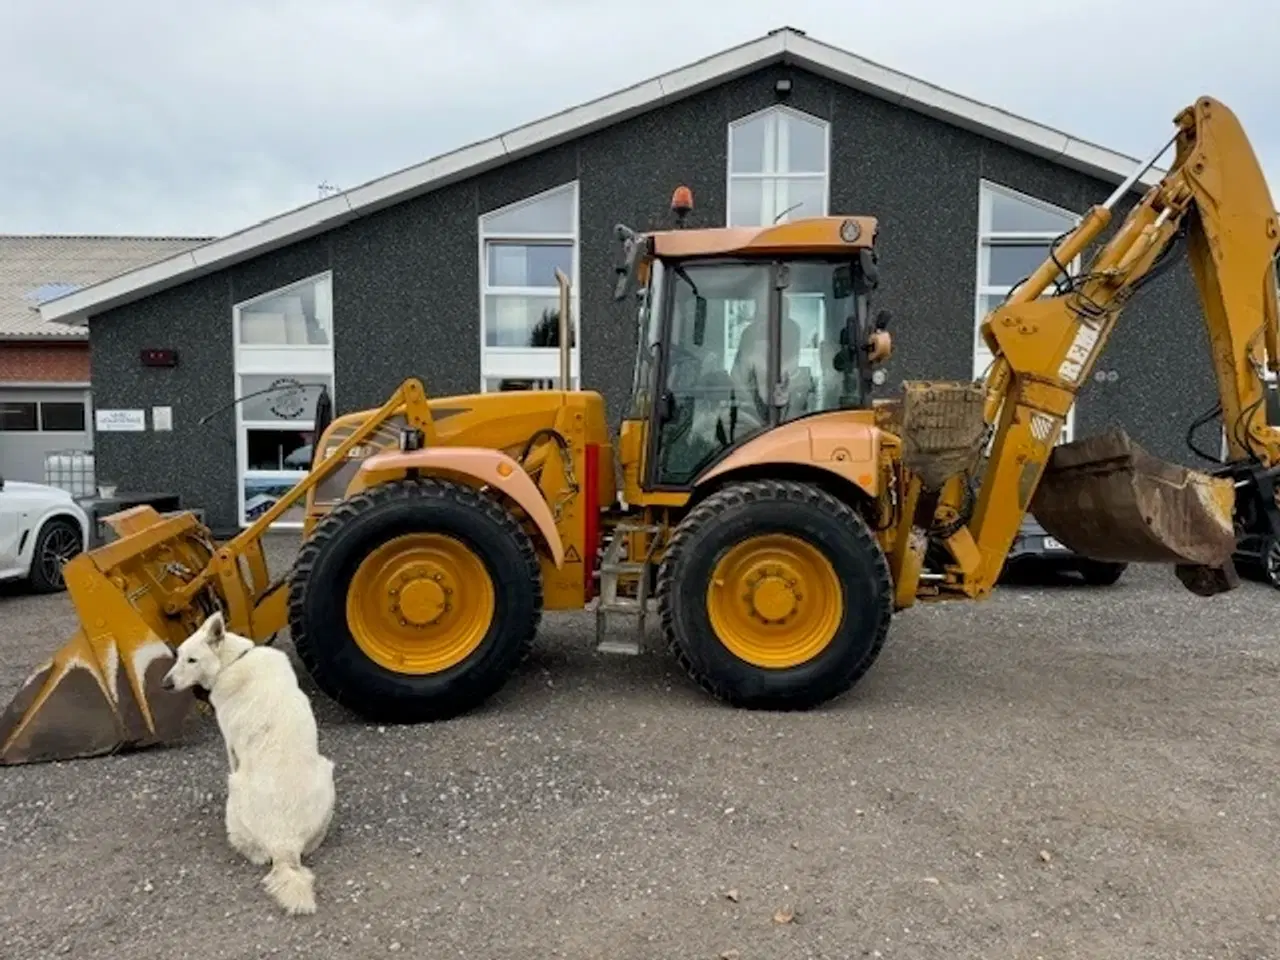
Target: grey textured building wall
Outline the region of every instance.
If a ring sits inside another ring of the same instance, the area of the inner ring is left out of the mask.
[[[875,214],[881,221],[882,281],[877,304],[894,312],[895,353],[882,394],[892,393],[902,378],[970,376],[977,247],[979,178],[983,177],[1081,213],[1110,194],[1112,186],[788,66],[762,70],[678,103],[386,210],[287,249],[103,314],[91,322],[92,375],[98,407],[173,405],[174,433],[98,434],[99,471],[125,488],[178,490],[219,528],[236,523],[235,420],[230,410],[199,428],[198,417],[233,399],[232,305],[324,269],[333,269],[336,394],[338,412],[379,404],[403,376],[420,375],[433,395],[477,390],[480,356],[477,217],[482,213],[576,178],[580,184],[580,261],[583,385],[603,392],[615,423],[626,402],[634,353],[633,313],[612,301],[615,222],[641,227],[667,223],[671,190],[688,183],[696,198],[690,226],[719,226],[725,222],[728,122],[775,103],[774,80],[784,73],[794,80],[789,105],[831,122],[831,211]],[[1195,291],[1185,264],[1177,264],[1129,306],[1096,369],[1116,371],[1115,382],[1089,382],[1077,402],[1077,435],[1089,434],[1117,421],[1159,456],[1190,462],[1183,438],[1187,423],[1213,401],[1213,382]],[[177,346],[182,362],[175,370],[139,369],[137,351],[146,346]],[[1208,427],[1200,445],[1216,450],[1214,427]]]

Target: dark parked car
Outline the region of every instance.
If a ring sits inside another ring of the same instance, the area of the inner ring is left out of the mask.
[[[1247,533],[1239,536],[1235,553],[1233,558],[1240,575],[1244,578],[1264,582],[1280,590],[1280,542],[1268,535],[1259,533]]]
[[[1097,586],[1108,586],[1117,582],[1127,568],[1127,564],[1096,561],[1080,556],[1050,536],[1033,516],[1028,513],[1012,546],[1005,567],[1006,571],[1021,570],[1031,567],[1061,571],[1073,571],[1079,574],[1087,584]]]

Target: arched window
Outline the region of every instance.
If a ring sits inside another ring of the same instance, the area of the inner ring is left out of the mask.
[[[557,268],[571,280],[571,389],[577,386],[580,370],[580,338],[578,282],[578,185],[575,181],[482,215],[479,222],[480,247],[482,391],[558,387],[559,373],[559,290],[556,279]]]
[[[235,359],[235,396],[245,399],[235,407],[239,484],[240,525],[250,525],[306,474],[310,466],[316,401],[323,383],[336,403],[334,378],[332,274],[327,271],[234,305],[233,312]],[[301,528],[305,506],[299,500],[276,523],[282,528]]]
[[[982,378],[994,358],[978,332],[978,327],[989,312],[1001,303],[1013,289],[1039,267],[1061,235],[1074,229],[1080,221],[1080,215],[989,181],[981,180],[979,187],[978,267],[973,338],[973,377]],[[1074,405],[1059,434],[1059,443],[1069,442],[1073,434],[1075,411]],[[1073,274],[1081,267],[1078,259],[1067,265]],[[1052,295],[1055,287],[1051,283],[1043,295]]]
[[[829,196],[829,123],[788,107],[774,106],[731,122],[728,128],[728,226],[764,226],[799,218],[827,215]],[[800,324],[803,362],[817,363],[817,345],[823,325],[823,296],[792,292],[787,298],[788,316]],[[742,331],[755,317],[755,303],[747,301],[725,303],[726,357],[732,357]]]
[[[731,122],[728,129],[728,154],[729,158],[727,210],[729,226],[760,226],[802,217],[827,215],[829,188],[829,123],[787,107],[775,106]]]

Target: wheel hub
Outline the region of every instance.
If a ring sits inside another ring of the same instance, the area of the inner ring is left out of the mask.
[[[403,624],[420,627],[437,623],[443,615],[451,609],[452,588],[444,585],[444,575],[438,571],[409,570],[399,576],[397,585],[391,588],[392,609],[401,619]]]
[[[707,610],[711,625],[721,643],[733,654],[748,663],[767,669],[787,669],[811,661],[825,650],[836,633],[843,616],[843,590],[834,569],[822,550],[812,543],[787,534],[755,535],[729,548],[717,561],[707,590]]]
[[[479,647],[491,624],[495,609],[495,587],[481,559],[460,540],[438,533],[415,533],[397,536],[371,551],[359,565],[347,589],[347,621],[354,640],[363,652],[382,667],[403,674],[425,674],[441,672],[457,666]]]
[[[798,580],[793,571],[780,567],[767,567],[754,573],[747,578],[750,588],[747,601],[752,616],[769,623],[785,623],[796,611],[801,599],[797,589]]]

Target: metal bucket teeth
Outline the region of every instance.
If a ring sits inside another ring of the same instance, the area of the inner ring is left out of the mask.
[[[1221,568],[1229,565],[1236,542],[1233,520],[1234,486],[1230,480],[1214,477],[1160,460],[1143,450],[1122,430],[1114,430],[1055,448],[1028,509],[1048,533],[1079,554],[1101,561],[1170,564],[1186,567]]]
[[[108,636],[91,643],[82,629],[25,682],[0,719],[0,764],[9,765],[95,756],[147,746],[176,737],[196,700],[189,692],[181,694],[163,690],[159,684],[173,660],[172,651],[159,637],[152,643],[134,647],[124,658],[113,637]]]
[[[98,569],[93,555],[86,553],[73,558],[64,568],[64,576],[82,626],[50,659],[30,676],[0,717],[0,766],[97,756],[178,739],[187,716],[197,702],[192,692],[165,691],[160,685],[175,656],[170,646],[148,623],[125,592]]]

